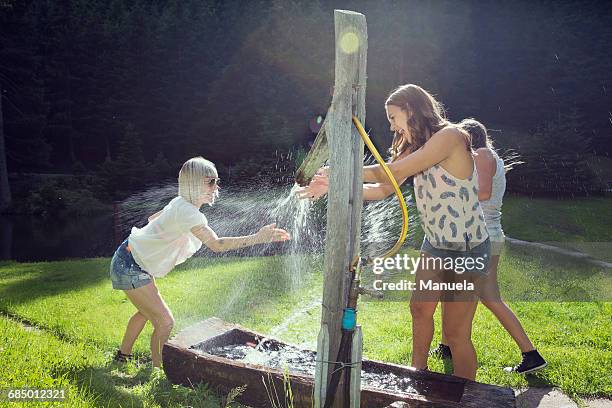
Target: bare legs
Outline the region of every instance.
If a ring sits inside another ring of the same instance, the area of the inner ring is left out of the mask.
[[[482,283],[481,301],[495,316],[517,344],[523,353],[534,350],[535,348],[526,333],[515,314],[501,298],[497,278],[497,270],[500,257],[498,255],[491,257],[491,263],[486,277]],[[442,338],[441,343],[448,344],[449,335],[444,322],[444,316],[447,312],[447,308],[442,306],[443,323]],[[454,357],[454,351],[451,350]]]
[[[412,366],[418,369],[427,369],[427,360],[429,348],[433,337],[434,327],[433,315],[437,306],[437,302],[416,301],[411,300],[410,307],[412,318]]]
[[[422,262],[420,267],[416,274],[416,283],[417,287],[410,301],[410,307],[412,318],[413,348],[412,355],[412,366],[419,369],[427,368],[428,353],[434,333],[434,314],[441,295],[440,291],[426,290],[420,290],[422,282],[432,281],[437,283],[441,282],[441,270],[429,270],[425,269]],[[474,380],[476,375],[477,363],[476,354],[471,339],[471,333],[472,323],[477,304],[477,300],[471,301],[452,302],[452,306],[442,307],[450,311],[443,316],[443,326],[452,340],[450,345],[453,356],[454,375]],[[424,262],[428,254],[422,253]]]
[[[134,342],[142,330],[147,320],[152,322],[154,329],[151,339],[151,349],[152,363],[154,367],[161,367],[162,361],[162,347],[169,337],[174,324],[174,319],[171,312],[161,296],[154,282],[139,288],[124,291],[130,300],[139,311],[129,321],[121,348],[124,353],[131,348]]]
[[[469,301],[442,303],[445,307],[443,308],[444,312],[442,316],[442,324],[448,336],[448,344],[451,349],[454,375],[469,379],[474,380],[476,376],[477,366],[477,358],[475,350],[471,340],[472,326],[472,322],[477,305],[477,301],[467,302]]]
[[[497,271],[500,256],[493,256],[491,260],[491,264],[488,275],[484,280],[483,291],[483,296],[481,299],[482,304],[486,306],[495,316],[517,344],[522,352],[527,352],[536,349],[533,345],[515,314],[501,298],[497,278]]]
[[[139,336],[148,320],[143,314],[137,311],[130,319],[127,326],[120,349],[121,353],[126,354],[131,354],[133,346],[138,336]]]
[[[418,369],[426,369],[429,348],[433,337],[434,329],[434,323],[433,316],[438,303],[440,294],[434,291],[420,291],[421,282],[431,281],[436,282],[440,281],[438,275],[435,270],[427,270],[421,263],[416,273],[416,282],[417,288],[410,300],[410,309],[412,317],[412,366]],[[425,253],[421,253],[423,261],[428,255]]]

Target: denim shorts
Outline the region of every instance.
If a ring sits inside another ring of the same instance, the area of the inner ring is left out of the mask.
[[[452,264],[455,265],[454,269],[456,273],[461,274],[465,272],[470,273],[476,273],[484,275],[488,274],[488,268],[491,257],[491,242],[489,238],[475,247],[467,251],[460,251],[441,249],[432,246],[426,236],[420,250],[435,258],[442,258],[445,263],[449,258],[452,259]]]
[[[151,275],[139,267],[128,248],[128,240],[126,239],[118,248],[115,252],[111,261],[110,270],[110,275],[113,289],[129,290],[141,287],[153,282],[153,279]]]

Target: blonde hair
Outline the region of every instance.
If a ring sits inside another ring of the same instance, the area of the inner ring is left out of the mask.
[[[195,205],[202,196],[203,178],[208,177],[213,178],[217,178],[218,174],[214,163],[201,157],[195,157],[186,161],[183,165],[179,173],[178,182],[179,186],[179,190],[178,194],[187,201]]]
[[[394,105],[408,112],[407,128],[412,138],[412,143],[409,143],[407,139],[397,132],[395,133],[390,150],[391,161],[396,161],[406,150],[410,153],[414,152],[424,145],[429,139],[434,134],[445,127],[453,124],[446,119],[445,113],[443,105],[439,102],[429,93],[420,86],[412,84],[408,84],[399,87],[390,94],[385,103],[385,106]]]

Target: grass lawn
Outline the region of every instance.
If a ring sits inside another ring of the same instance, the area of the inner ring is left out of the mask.
[[[128,318],[136,311],[121,291],[112,291],[108,277],[109,259],[89,259],[77,261],[34,263],[0,262],[0,310],[5,314],[0,319],[0,359],[4,366],[0,371],[0,387],[42,386],[42,384],[69,387],[69,406],[196,406],[217,407],[224,405],[226,396],[217,396],[204,386],[194,390],[172,385],[159,373],[151,372],[150,367],[122,366],[112,363],[112,354],[120,343]],[[176,270],[166,278],[158,280],[158,285],[177,321],[177,330],[213,315],[265,332],[277,325],[296,307],[318,295],[315,275],[304,276],[302,281],[286,273],[283,258],[270,257],[253,259],[222,259],[202,263],[195,259],[189,265]],[[149,356],[148,344],[152,330],[149,324],[135,345],[135,353]],[[14,320],[26,321],[40,329],[26,330]]]
[[[570,258],[539,254],[523,247],[506,247],[499,268],[500,284],[508,302],[519,318],[536,346],[550,364],[546,369],[527,377],[502,372],[503,367],[515,365],[520,359],[520,351],[492,314],[482,305],[478,306],[473,328],[473,338],[479,361],[477,381],[519,388],[530,386],[556,386],[576,400],[595,395],[612,398],[612,360],[609,355],[612,344],[612,277],[608,271],[593,266],[585,266]],[[364,330],[364,354],[370,358],[409,365],[411,356],[411,323],[407,293],[387,292],[382,302],[364,297],[360,299],[358,319]],[[284,338],[291,342],[298,342],[304,337],[313,339],[309,346],[314,347],[319,316],[315,313],[306,320],[290,326]],[[435,359],[429,359],[429,368],[435,371],[451,373],[450,367]],[[436,319],[435,345],[440,340],[440,317],[438,308]],[[398,281],[403,278],[410,279],[408,274],[382,278],[386,281]]]
[[[539,198],[532,198],[517,196],[508,196],[504,198],[502,222],[504,230],[511,237],[529,241],[549,242],[555,245],[577,250],[584,252],[594,257],[612,263],[612,253],[610,249],[612,245],[612,197],[603,197],[566,200]]]
[[[119,343],[126,323],[134,309],[121,292],[111,290],[107,275],[109,259],[91,259],[76,261],[37,263],[19,263],[7,262],[0,264],[0,308],[4,313],[38,326],[41,330],[27,330],[7,317],[0,318],[1,337],[0,360],[9,363],[0,372],[0,386],[68,386],[71,406],[180,406],[186,404],[197,406],[219,406],[225,397],[216,395],[204,386],[194,389],[170,385],[162,373],[152,373],[148,367],[119,366],[111,362],[111,354]],[[612,303],[600,301],[582,302],[557,302],[565,296],[583,296],[587,291],[595,299],[603,299],[610,286],[610,278],[597,269],[586,269],[551,259],[535,258],[523,249],[506,249],[502,262],[500,275],[504,288],[519,287],[511,294],[519,299],[523,289],[521,282],[540,282],[559,276],[568,278],[560,283],[542,286],[542,301],[519,301],[512,304],[535,343],[549,361],[549,368],[529,378],[502,373],[501,368],[516,362],[520,355],[510,338],[487,310],[479,306],[474,327],[474,340],[479,356],[478,381],[517,387],[532,384],[557,386],[574,398],[596,395],[612,397],[612,360],[608,357],[612,344]],[[214,315],[265,333],[282,324],[285,318],[320,296],[322,278],[317,272],[300,278],[287,274],[282,257],[248,259],[225,258],[201,263],[196,259],[157,282],[177,321],[177,330]],[[385,301],[361,300],[359,318],[364,330],[364,353],[370,358],[408,364],[410,360],[410,319],[407,302],[400,297],[389,296]],[[277,334],[283,340],[314,346],[319,323],[319,307],[311,308]],[[139,353],[147,355],[150,330],[148,326],[134,349]],[[430,360],[431,369],[445,371],[440,361]]]
[[[56,262],[28,263],[0,262],[0,387],[67,387],[69,406],[128,406],[143,407],[192,406],[215,407],[227,405],[227,396],[215,394],[204,385],[192,389],[170,384],[162,373],[152,371],[149,366],[119,365],[112,362],[112,355],[120,342],[126,324],[134,309],[122,292],[112,290],[108,276],[109,258],[98,258]],[[574,259],[521,247],[505,246],[499,273],[502,292],[521,320],[533,341],[549,362],[549,367],[533,376],[507,375],[501,367],[515,364],[520,358],[519,350],[488,310],[480,305],[475,318],[473,339],[479,356],[478,381],[508,386],[548,385],[557,386],[576,400],[590,396],[612,397],[612,279],[610,271]],[[322,280],[319,264],[305,258],[307,274],[290,273],[293,257],[192,259],[157,283],[177,322],[175,331],[213,315],[264,333],[272,332],[285,341],[314,348],[319,325],[320,308],[312,304],[320,299]],[[510,236],[533,241],[612,242],[612,198],[565,201],[509,197],[504,204],[504,228]],[[359,308],[359,321],[364,331],[364,353],[369,358],[404,364],[410,363],[411,345],[410,316],[406,293],[387,293],[383,302],[361,297]],[[151,328],[149,324],[135,346],[135,354],[147,356]],[[430,368],[442,372],[450,369],[437,360],[430,360]],[[439,340],[439,315],[434,342]]]

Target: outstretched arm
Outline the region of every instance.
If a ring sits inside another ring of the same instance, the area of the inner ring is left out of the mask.
[[[255,234],[245,236],[233,237],[218,237],[216,233],[207,225],[197,226],[190,230],[205,245],[214,252],[222,252],[230,250],[238,249],[258,244],[283,241],[290,239],[289,233],[282,229],[276,228],[276,224],[270,224],[263,227]]]
[[[308,186],[299,188],[296,193],[299,198],[318,199],[327,194],[329,185],[329,178],[325,175],[317,175]],[[391,184],[383,183],[368,183],[363,185],[363,201],[369,201],[382,200],[394,193],[394,189]],[[398,184],[401,185],[406,180],[400,180]]]
[[[389,184],[379,183],[371,184],[373,183],[363,184],[363,201],[371,201],[382,200],[388,197],[394,193],[394,189],[393,186]]]
[[[458,143],[465,144],[465,139],[463,135],[459,130],[452,128],[446,128],[436,133],[418,150],[397,161],[388,164],[389,169],[396,179],[405,179],[431,167],[449,157]],[[364,166],[363,180],[375,180],[378,182],[385,182],[387,178],[380,164],[379,165]]]

